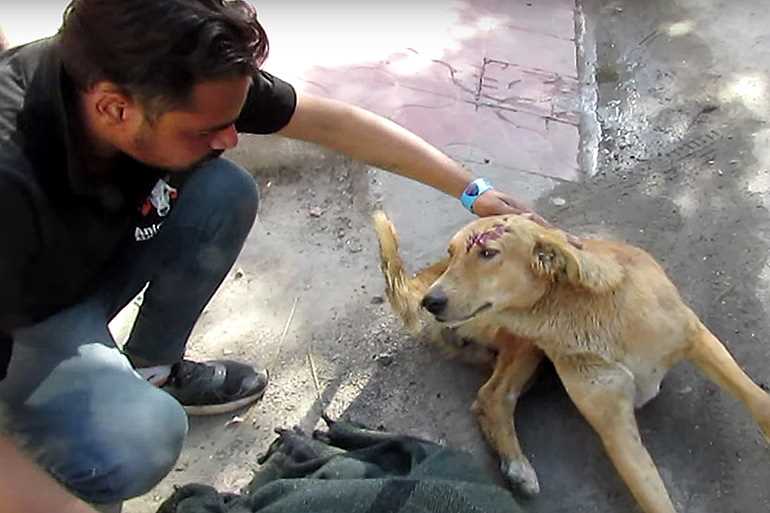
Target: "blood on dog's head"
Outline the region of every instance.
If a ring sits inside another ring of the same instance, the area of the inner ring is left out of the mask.
[[[579,288],[592,293],[603,293],[615,286],[622,277],[622,269],[606,259],[571,246],[562,232],[544,227],[524,217],[507,215],[479,219],[459,231],[450,242],[448,268],[428,290],[422,302],[423,306],[435,316],[437,320],[451,326],[456,326],[486,314],[512,309],[530,309],[553,287],[564,286]]]

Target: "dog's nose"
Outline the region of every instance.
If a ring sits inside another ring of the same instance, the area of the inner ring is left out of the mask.
[[[427,310],[432,314],[437,315],[441,313],[446,309],[448,302],[448,298],[444,292],[440,289],[435,289],[424,296],[423,300],[421,302],[421,306]]]

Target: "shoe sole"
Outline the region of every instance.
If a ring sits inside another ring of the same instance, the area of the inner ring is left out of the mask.
[[[183,405],[183,408],[189,416],[209,416],[218,415],[231,412],[242,408],[261,399],[265,393],[265,389],[254,395],[245,397],[228,403],[213,405],[187,406]]]

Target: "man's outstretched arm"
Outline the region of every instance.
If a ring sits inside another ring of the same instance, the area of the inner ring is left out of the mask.
[[[299,93],[295,112],[289,122],[279,133],[288,137],[313,142],[341,152],[355,159],[418,181],[435,188],[458,199],[465,188],[474,178],[464,167],[412,132],[385,118],[361,108],[346,103],[306,94]],[[532,213],[528,207],[500,191],[492,190],[478,198],[473,207],[474,213],[480,216],[514,213]]]

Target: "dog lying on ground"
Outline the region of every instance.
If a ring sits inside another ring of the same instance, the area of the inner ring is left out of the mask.
[[[521,216],[501,216],[479,219],[459,231],[449,243],[449,257],[409,277],[399,255],[396,231],[383,212],[376,212],[373,219],[380,246],[381,265],[390,304],[409,329],[424,336],[454,355],[493,365],[492,375],[480,390],[472,408],[489,443],[500,456],[502,471],[514,486],[529,495],[540,491],[536,474],[519,447],[513,419],[514,406],[544,357],[550,358],[572,401],[598,434],[612,462],[645,513],[672,513],[676,512],[653,461],[642,443],[633,411],[658,395],[662,378],[672,366],[684,359],[693,362],[712,380],[744,403],[760,426],[766,439],[770,442],[770,397],[744,373],[725,348],[684,302],[657,262],[643,250],[626,244],[601,240],[584,240],[582,250],[570,245],[562,232],[543,227]]]

